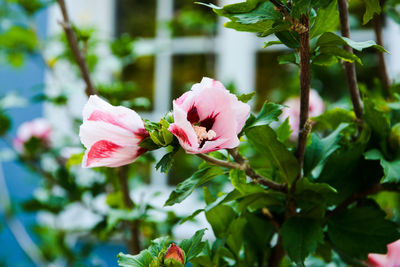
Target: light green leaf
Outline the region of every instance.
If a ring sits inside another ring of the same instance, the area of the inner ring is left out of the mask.
[[[336,57],[339,59],[349,62],[353,62],[355,61],[362,65],[361,59],[357,56],[354,54],[349,52],[342,48],[334,46],[328,46],[324,47],[320,47],[319,52],[322,54],[331,55]]]
[[[185,199],[193,192],[195,188],[209,181],[213,178],[220,175],[224,175],[224,171],[218,167],[207,167],[196,172],[189,178],[177,185],[177,187],[170,195],[168,199],[164,205],[167,206],[171,206],[177,203],[181,202]]]
[[[307,218],[293,217],[286,221],[283,225],[280,231],[282,237],[283,245],[284,249],[287,250],[289,257],[295,262],[300,265],[302,265],[306,257],[317,249],[318,243],[323,241],[324,236],[322,227],[320,222],[314,219]]]
[[[137,255],[133,256],[128,254],[120,253],[118,255],[118,265],[124,267],[150,267],[153,261],[153,257],[148,250],[144,250]]]
[[[185,253],[185,262],[188,262],[195,257],[203,250],[205,243],[201,241],[206,229],[202,229],[197,231],[196,232],[190,239],[184,239],[179,245],[179,246]]]
[[[247,94],[240,94],[242,95],[238,96],[238,100],[245,103],[249,102],[254,96],[255,96],[256,92],[252,92]]]
[[[317,14],[317,15],[313,24],[311,27],[310,34],[310,39],[311,39],[324,33],[325,32],[335,31],[338,25],[339,21],[339,16],[337,8],[337,1],[331,1],[329,5],[326,7],[322,7],[318,9]]]
[[[385,158],[379,150],[375,149],[371,150],[370,150],[365,153],[365,159],[370,160],[380,160],[380,163],[384,171],[384,175],[381,181],[383,183],[387,182],[388,183],[399,183],[400,181],[400,157],[398,157],[391,161],[386,160]]]
[[[280,142],[284,143],[290,138],[292,131],[290,127],[289,120],[289,118],[286,118],[284,122],[276,129],[276,133],[277,137]]]
[[[374,16],[375,12],[376,14],[380,14],[381,10],[380,3],[379,5],[379,0],[365,0],[366,6],[366,10],[363,17],[363,23],[364,25],[370,21]]]
[[[261,193],[265,191],[260,185],[255,184],[251,183],[247,183],[247,177],[244,171],[236,169],[232,169],[229,174],[231,179],[232,185],[243,195],[248,195],[257,193]]]
[[[281,45],[282,43],[282,42],[278,40],[279,41],[274,41],[264,42],[264,44],[263,48],[266,48],[273,45]]]
[[[326,46],[332,46],[347,45],[358,51],[362,51],[363,49],[372,47],[377,49],[382,52],[387,52],[383,47],[378,45],[373,41],[372,40],[361,42],[357,42],[347,38],[339,36],[334,33],[330,32],[324,32],[318,39],[316,46],[321,46],[319,47]]]

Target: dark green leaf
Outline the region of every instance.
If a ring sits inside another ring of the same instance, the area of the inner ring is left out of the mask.
[[[185,199],[193,192],[195,188],[207,182],[213,178],[219,175],[223,175],[224,171],[218,167],[207,167],[196,172],[189,178],[177,185],[177,187],[170,195],[168,199],[164,205],[167,206],[171,206],[177,203],[181,202]]]
[[[289,256],[292,260],[298,264],[303,265],[304,260],[308,255],[312,253],[317,249],[318,243],[322,241],[324,237],[323,230],[320,222],[314,219],[306,218],[295,217],[291,218],[284,223],[280,231],[282,237],[283,245]]]
[[[333,109],[325,111],[324,113],[317,117],[312,118],[312,120],[316,123],[313,125],[313,129],[320,131],[331,130],[335,129],[342,123],[348,123],[350,124],[354,122],[355,118],[354,112],[339,108],[333,108]]]
[[[160,167],[162,173],[168,173],[168,172],[172,166],[174,161],[173,158],[177,151],[175,148],[174,150],[164,155],[156,165],[155,168],[158,170]]]
[[[306,148],[305,156],[304,161],[304,175],[308,177],[310,173],[314,177],[318,177],[322,171],[324,166],[325,162],[330,155],[339,148],[338,144],[342,137],[341,133],[349,124],[341,124],[338,128],[328,136],[322,139],[316,134],[312,134],[311,138],[311,142]]]
[[[386,214],[375,205],[367,205],[369,206],[357,207],[352,208],[331,217],[328,221],[328,235],[334,246],[348,255],[362,259],[366,259],[368,253],[378,253],[385,254],[387,251],[387,244],[388,244],[400,238],[400,234],[397,230],[397,225],[394,223],[385,219]]]
[[[278,60],[279,64],[287,64],[292,63],[298,65],[299,63],[299,58],[298,54],[294,52],[294,53],[280,55],[278,56]]]
[[[387,182],[388,183],[399,183],[400,181],[400,157],[398,157],[391,161],[386,160],[385,158],[379,150],[375,149],[371,150],[370,150],[365,153],[365,158],[368,160],[380,160],[380,163],[383,168],[384,172],[384,176],[381,181],[383,183]]]

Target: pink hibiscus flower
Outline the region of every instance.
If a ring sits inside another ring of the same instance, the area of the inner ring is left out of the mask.
[[[400,267],[400,240],[399,240],[392,243],[387,246],[388,250],[387,254],[383,255],[384,254],[374,254],[372,253],[368,255],[368,260],[367,262],[370,266],[375,267]]]
[[[284,121],[288,116],[290,125],[292,131],[290,139],[294,140],[298,137],[300,123],[299,119],[300,111],[300,100],[299,96],[294,98],[287,99],[282,105],[288,106],[282,110],[281,120]],[[315,90],[310,90],[309,107],[309,117],[313,117],[321,115],[325,111],[325,106],[323,100]]]
[[[237,135],[241,131],[250,112],[250,106],[238,100],[236,96],[227,91],[223,84],[218,81],[208,78],[203,78],[201,83],[194,84],[190,90],[177,99],[173,101],[174,123],[170,125],[169,129],[178,139],[182,147],[190,154],[206,153],[221,149],[237,147],[240,142]]]
[[[22,153],[26,152],[24,147],[26,142],[27,142],[32,138],[36,138],[42,141],[42,144],[47,147],[50,146],[51,125],[46,119],[42,118],[36,118],[36,119],[24,123],[20,125],[17,131],[17,135],[13,142],[13,146],[18,152]]]
[[[122,106],[113,106],[108,103],[97,96],[94,95],[90,97],[83,110],[83,123],[80,127],[80,131],[79,135],[82,143],[87,149],[84,156],[82,164],[83,167],[97,167],[101,166],[116,167],[128,164],[134,162],[140,155],[146,151],[145,149],[140,147],[139,143],[148,136],[148,132],[145,130],[143,121],[138,114],[134,111]]]

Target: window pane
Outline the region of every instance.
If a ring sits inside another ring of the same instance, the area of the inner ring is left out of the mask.
[[[116,17],[116,29],[117,37],[123,33],[127,33],[134,37],[155,37],[156,19],[156,0],[117,0]]]
[[[185,92],[189,90],[194,83],[199,83],[203,77],[209,77],[213,78],[215,75],[214,67],[215,65],[215,58],[214,54],[203,54],[199,55],[177,55],[173,56],[172,86],[171,101],[177,98]],[[172,103],[171,106],[172,109]]]
[[[216,31],[217,16],[212,9],[195,3],[197,1],[189,0],[174,0],[174,17],[171,23],[172,36],[187,36],[210,35],[214,35]],[[217,4],[215,0],[211,1],[204,1],[210,3]]]
[[[284,53],[281,52],[258,52],[256,58],[257,62],[256,81],[256,109],[259,110],[262,106],[265,100],[268,100],[276,102],[280,102],[286,98],[289,94],[295,94],[294,90],[298,89],[297,67],[289,64],[281,65],[278,64],[278,56]]]
[[[150,102],[150,107],[146,108],[135,108],[136,110],[143,111],[149,111],[153,110],[154,90],[154,56],[144,56],[136,59],[134,63],[126,66],[123,71],[122,78],[124,82],[132,81],[135,85],[135,89],[129,99],[141,97],[147,98]]]

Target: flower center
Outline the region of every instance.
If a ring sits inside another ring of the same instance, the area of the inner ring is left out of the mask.
[[[201,126],[193,125],[193,128],[197,136],[198,143],[201,144],[204,142],[202,141],[208,141],[214,139],[216,136],[216,132],[212,130],[211,129],[207,131],[206,127]]]

